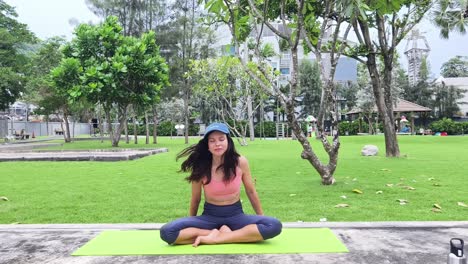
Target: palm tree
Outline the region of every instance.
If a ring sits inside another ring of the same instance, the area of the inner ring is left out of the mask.
[[[433,9],[432,14],[433,20],[436,26],[440,27],[440,36],[446,39],[449,38],[449,32],[457,32],[461,34],[465,34],[468,26],[468,4],[467,0],[437,0],[435,4],[435,8]]]

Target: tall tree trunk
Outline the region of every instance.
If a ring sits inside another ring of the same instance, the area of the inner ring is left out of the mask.
[[[112,124],[112,120],[110,114],[110,109],[106,108],[108,109],[104,109],[106,118],[108,125],[108,132],[111,142],[113,141],[114,136]]]
[[[294,102],[295,97],[293,93],[286,101],[283,101],[288,122],[297,138],[303,147],[303,151],[301,155],[302,158],[307,160],[317,171],[321,177],[321,181],[323,185],[332,185],[335,181],[333,174],[336,169],[338,157],[338,151],[340,143],[338,139],[338,134],[335,135],[333,147],[331,146],[323,133],[323,122],[326,111],[331,100],[333,85],[333,80],[328,80],[322,90],[322,100],[319,114],[318,117],[318,130],[320,130],[320,138],[325,149],[329,157],[329,164],[323,164],[313,150],[307,137],[303,132],[295,115]],[[290,84],[292,92],[298,90],[298,81],[297,76],[298,64],[297,49],[291,47],[292,65],[292,71]]]
[[[65,142],[68,143],[72,142],[71,141],[70,128],[68,120],[69,115],[68,113],[68,109],[64,109],[63,114],[63,121],[61,124]]]
[[[368,58],[367,65],[368,70],[370,74],[371,82],[376,103],[379,112],[382,116],[383,126],[385,139],[386,153],[386,157],[400,157],[400,152],[399,147],[396,136],[396,132],[394,128],[393,106],[392,103],[388,104],[386,102],[384,94],[381,94],[383,90],[381,86],[382,85],[376,62],[375,54],[371,53],[366,57]],[[389,77],[387,74],[387,77],[384,77],[384,83]],[[390,77],[391,79],[391,72]]]
[[[126,144],[129,144],[129,140],[128,127],[128,119],[126,119],[125,124],[124,130],[125,132],[125,138]]]
[[[249,121],[249,127],[250,141],[254,141],[255,137],[254,132],[254,118],[252,106],[252,98],[250,94],[249,94],[247,98],[247,106]]]
[[[154,105],[152,106],[153,116],[153,144],[157,144],[157,122],[158,124],[157,113],[156,106]]]
[[[138,131],[137,120],[135,112],[133,116],[133,120],[134,136],[134,144],[138,144]]]
[[[114,135],[112,138],[112,146],[117,148],[121,137],[121,135],[125,122],[127,118],[127,105],[120,105],[119,103],[118,108],[118,122],[119,122],[114,133]]]
[[[149,138],[150,134],[149,127],[149,123],[148,114],[146,110],[145,112],[145,122],[146,138],[145,143],[148,144],[149,144]]]

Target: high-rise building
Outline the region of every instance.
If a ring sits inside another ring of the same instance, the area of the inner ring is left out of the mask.
[[[408,62],[408,76],[410,85],[415,85],[418,83],[420,76],[420,70],[422,62],[427,56],[430,52],[430,48],[426,38],[423,33],[416,29],[414,29],[408,37],[406,46],[404,54],[407,56]]]

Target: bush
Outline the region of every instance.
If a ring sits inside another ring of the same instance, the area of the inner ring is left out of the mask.
[[[255,137],[276,137],[276,123],[272,121],[263,121],[265,122],[257,123],[254,129],[255,135]],[[265,134],[262,134],[262,125],[263,127],[263,133]]]
[[[359,120],[355,120],[353,121],[343,121],[339,123],[338,124],[338,128],[340,136],[342,136],[346,135],[346,132],[348,132],[348,135],[357,135],[358,132],[359,134]],[[361,130],[363,133],[367,133],[369,128],[368,123],[364,121],[362,121],[361,126]]]
[[[451,135],[455,135],[466,134],[468,131],[468,122],[456,122],[449,118],[443,118],[443,119],[436,121],[432,122],[429,126],[432,131],[435,132],[447,132],[447,134]]]
[[[171,136],[171,132],[173,136],[177,135],[177,132],[175,128],[175,123],[170,121],[164,121],[159,124],[157,128],[158,136]],[[199,125],[197,124],[193,124],[189,126],[189,135],[192,136],[196,136],[199,130]],[[144,124],[140,124],[137,126],[138,134],[139,135],[146,135],[146,129]],[[129,135],[133,135],[134,134],[133,129],[133,124],[129,124],[128,131],[129,129]],[[152,136],[153,132],[153,125],[151,124],[149,128],[150,132],[150,136]]]
[[[429,126],[432,131],[436,133],[439,132],[447,132],[447,134],[453,135],[455,130],[455,123],[452,119],[448,118],[443,118],[443,119],[436,121],[432,122]]]

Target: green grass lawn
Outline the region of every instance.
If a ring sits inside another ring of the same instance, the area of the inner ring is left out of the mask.
[[[318,174],[308,162],[300,158],[301,147],[296,140],[257,140],[244,147],[238,147],[238,151],[249,159],[252,172],[265,214],[277,217],[283,221],[300,221],[315,222],[322,218],[332,221],[391,221],[468,220],[468,208],[457,205],[458,201],[468,204],[468,137],[400,136],[399,140],[402,158],[385,158],[383,137],[379,136],[341,137],[342,142],[338,168],[335,174],[337,182],[334,186],[321,186]],[[159,145],[147,145],[140,139],[140,145],[120,143],[120,148],[147,147],[167,147],[170,152],[155,155],[132,161],[112,162],[0,162],[0,196],[6,196],[10,201],[0,201],[0,223],[125,223],[164,222],[187,215],[190,196],[190,185],[184,181],[185,174],[177,172],[181,162],[175,162],[175,155],[185,147],[183,139],[159,138]],[[110,142],[90,141],[78,141],[63,145],[64,149],[110,148]],[[376,144],[381,152],[375,157],[362,157],[359,150],[366,144]],[[247,199],[243,193],[244,210],[248,213],[254,213]],[[316,150],[324,157],[320,142],[311,140]],[[432,211],[434,203],[442,207],[441,213]],[[339,203],[346,203],[350,207],[334,208]],[[405,205],[401,205],[396,199],[404,199],[409,202]],[[353,189],[362,190],[362,194],[353,193]],[[412,186],[415,190],[408,190],[404,186]]]

